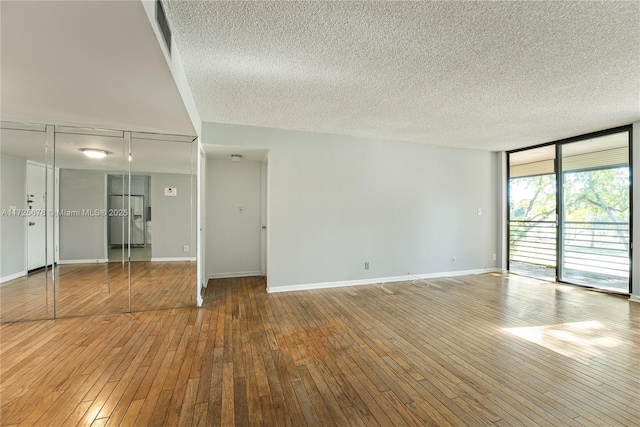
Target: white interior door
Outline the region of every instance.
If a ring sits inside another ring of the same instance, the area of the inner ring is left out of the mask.
[[[45,225],[46,217],[42,213],[46,210],[45,195],[45,166],[34,164],[28,162],[26,166],[27,198],[27,209],[35,213],[26,217],[27,225],[27,269],[32,270],[40,268],[45,266]]]

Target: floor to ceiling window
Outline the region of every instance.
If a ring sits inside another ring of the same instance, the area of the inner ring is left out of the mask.
[[[546,146],[538,148],[511,153],[509,157],[510,168],[509,193],[510,197],[509,248],[510,270],[515,273],[538,278],[552,280],[556,279],[557,232],[556,227],[556,189],[555,146]]]
[[[515,151],[508,154],[509,168],[509,270],[517,274],[625,293],[630,292],[631,218],[630,173],[630,127],[625,127],[558,142],[535,148]]]

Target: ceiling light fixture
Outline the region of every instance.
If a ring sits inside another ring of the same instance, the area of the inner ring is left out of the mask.
[[[235,162],[239,162],[242,161],[243,157],[242,155],[238,154],[231,154],[231,161]]]
[[[84,149],[80,149],[81,152],[88,157],[92,158],[99,159],[103,158],[110,154],[108,151],[96,149],[82,148]]]

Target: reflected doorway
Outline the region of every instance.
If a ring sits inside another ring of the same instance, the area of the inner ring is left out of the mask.
[[[149,261],[152,257],[151,199],[150,195],[151,181],[151,175],[132,175],[129,181],[129,176],[109,174],[107,178],[108,195],[107,208],[109,214],[107,218],[107,258],[109,262],[122,262],[130,257],[130,261]],[[131,233],[129,242],[129,232]]]

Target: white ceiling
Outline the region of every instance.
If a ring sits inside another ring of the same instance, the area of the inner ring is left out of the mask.
[[[573,136],[640,120],[640,2],[244,2],[165,1],[169,20],[201,118],[206,121],[332,133],[493,150],[512,149]]]
[[[1,112],[3,120],[87,126],[179,134],[195,134],[194,130],[167,64],[140,1],[43,1],[25,2],[1,1]]]

